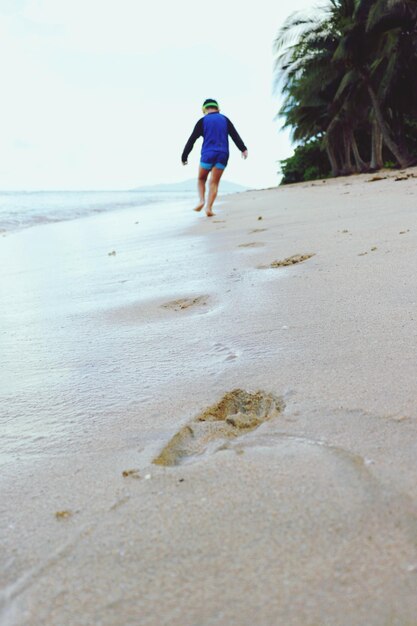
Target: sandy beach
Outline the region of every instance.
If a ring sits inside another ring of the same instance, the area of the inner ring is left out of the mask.
[[[4,431],[0,481],[0,623],[5,626],[417,626],[417,285],[415,275],[417,263],[417,168],[402,173],[390,171],[224,196],[211,220],[180,203],[145,218],[133,209],[9,233],[0,238],[2,383],[0,406]]]

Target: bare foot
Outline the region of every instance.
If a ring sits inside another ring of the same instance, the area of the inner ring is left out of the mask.
[[[211,217],[217,215],[211,211],[207,212],[206,210],[206,213],[207,217]]]
[[[194,211],[199,212],[203,208],[205,203],[204,202],[204,201],[200,203],[194,208]]]

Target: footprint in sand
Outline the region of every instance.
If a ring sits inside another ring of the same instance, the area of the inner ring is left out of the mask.
[[[239,248],[250,248],[263,247],[265,244],[261,242],[251,242],[247,243],[243,243],[238,245]]]
[[[191,298],[183,298],[171,301],[161,305],[163,308],[176,311],[180,311],[185,310],[191,307],[200,306],[206,306],[209,296],[204,295]]]
[[[282,413],[284,406],[283,400],[271,394],[259,391],[252,394],[240,389],[228,393],[216,404],[208,408],[177,432],[154,460],[155,464],[165,466],[175,466],[207,453],[213,453],[221,449],[227,440],[235,439],[258,428],[261,424]]]
[[[368,254],[368,252],[366,251],[363,252],[358,254],[358,256],[364,256]],[[378,250],[377,246],[373,246],[370,250],[372,252],[376,251]]]
[[[387,179],[389,177],[385,176],[376,175],[371,178],[365,181],[365,182],[369,183],[372,182],[376,182]]]
[[[257,267],[260,269],[273,268],[284,267],[293,265],[301,263],[311,258],[316,255],[313,253],[303,254],[304,255],[299,254],[288,257],[282,260],[277,260],[268,265],[264,265]]]
[[[212,349],[210,350],[210,354],[225,362],[232,362],[236,360],[238,356],[232,349],[227,346],[219,342],[214,344]]]

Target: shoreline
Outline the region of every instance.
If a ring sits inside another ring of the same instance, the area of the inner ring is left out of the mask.
[[[45,336],[54,338],[68,418],[74,419],[74,434],[38,443],[52,448],[40,463],[20,465],[18,454],[1,479],[5,557],[1,575],[0,612],[6,626],[40,623],[50,625],[139,623],[144,625],[241,624],[337,625],[412,623],[416,609],[417,533],[415,452],[417,413],[414,341],[416,335],[414,270],[417,260],[414,180],[365,182],[372,174],[249,192],[223,199],[212,221],[191,211],[180,230],[167,231],[162,240],[155,231],[142,240],[132,231],[130,215],[61,226],[62,242],[55,246],[56,282],[44,284],[45,260],[32,266],[32,284],[47,293],[63,281],[79,280],[73,291],[58,293],[63,309],[51,309]],[[249,432],[235,433],[223,443],[217,433],[196,430],[199,415],[235,389],[276,395],[286,408]],[[201,458],[191,453],[171,468],[152,464],[165,445],[187,425],[195,430]],[[60,391],[51,360],[38,369],[38,387],[48,389],[41,408]],[[284,267],[268,266],[296,255],[310,255],[305,261]],[[42,237],[25,235],[37,260]],[[84,239],[87,258],[77,246],[69,258],[76,236]],[[46,302],[31,301],[44,316]],[[115,240],[116,258],[107,257]],[[75,351],[73,337],[79,332],[79,345]],[[68,512],[68,518],[56,519],[58,513]]]

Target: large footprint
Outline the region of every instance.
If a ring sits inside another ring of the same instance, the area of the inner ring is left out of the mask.
[[[252,248],[261,247],[265,246],[265,243],[261,242],[250,242],[248,243],[243,243],[238,245],[239,248]]]
[[[226,440],[233,439],[254,430],[266,421],[280,414],[284,408],[284,401],[274,395],[259,391],[252,394],[240,389],[236,389],[228,393],[216,404],[205,410],[179,431],[167,444],[153,462],[158,465],[169,466],[174,466],[209,452],[214,452],[221,448]]]
[[[206,305],[208,300],[208,296],[204,295],[191,298],[183,298],[172,301],[162,304],[162,308],[169,309],[177,311],[181,311],[187,309],[191,307],[202,305]]]
[[[268,265],[264,265],[258,266],[259,269],[276,268],[281,267],[285,267],[301,263],[311,258],[316,255],[313,253],[309,253],[305,254],[297,254],[286,258],[282,260],[277,260]]]

